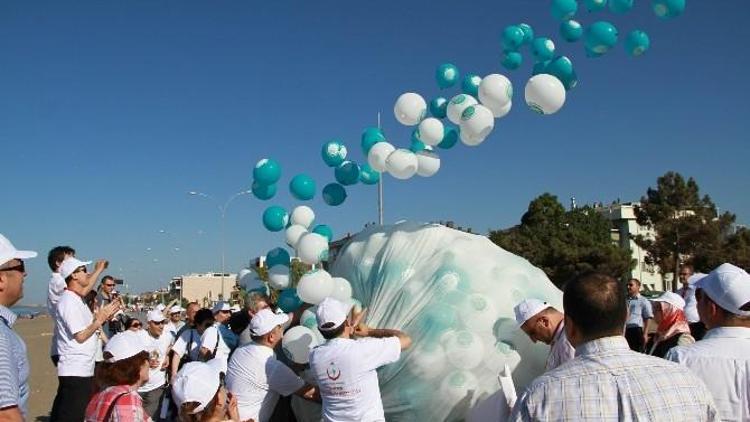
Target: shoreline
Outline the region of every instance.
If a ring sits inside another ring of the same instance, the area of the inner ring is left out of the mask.
[[[36,315],[32,317],[24,317],[20,315],[13,328],[23,339],[26,344],[28,358],[30,367],[28,412],[26,420],[31,421],[47,421],[57,389],[57,372],[50,359],[49,354],[53,330],[53,321],[46,313],[46,308],[45,313]]]

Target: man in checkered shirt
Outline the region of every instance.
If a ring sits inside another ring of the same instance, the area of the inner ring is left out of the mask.
[[[719,420],[712,396],[703,382],[685,368],[664,360],[632,351],[623,335],[627,312],[627,307],[625,286],[610,276],[590,272],[567,283],[563,298],[566,335],[576,350],[576,358],[534,380],[518,399],[510,419],[514,421],[545,420],[585,420],[592,421],[615,420],[662,421],[710,421]]]

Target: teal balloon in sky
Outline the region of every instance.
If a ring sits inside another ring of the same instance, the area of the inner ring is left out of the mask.
[[[585,4],[588,11],[591,12],[595,12],[599,11],[604,10],[607,4],[607,0],[585,0]]]
[[[625,48],[628,54],[634,57],[640,56],[648,50],[650,46],[650,40],[648,35],[644,31],[638,30],[634,30],[627,35],[625,42]]]
[[[346,200],[347,194],[345,188],[341,185],[337,183],[330,183],[324,187],[322,193],[323,199],[326,204],[330,206],[337,206],[341,204]]]
[[[533,55],[537,61],[549,60],[553,58],[555,51],[555,47],[554,42],[550,39],[546,37],[538,37],[533,40],[532,45],[532,51]]]
[[[575,73],[572,61],[567,56],[558,56],[552,60],[546,65],[544,73],[552,75],[558,78],[562,83],[566,90],[566,91],[572,89],[577,85],[578,81],[576,73]]]
[[[439,65],[436,71],[436,79],[438,86],[442,89],[448,88],[454,86],[458,81],[460,77],[459,70],[455,65],[448,63],[443,64]]]
[[[439,148],[444,149],[449,149],[456,145],[459,138],[459,129],[458,127],[446,124],[444,127],[444,136],[442,141],[438,145]]]
[[[338,166],[337,166],[334,173],[336,181],[342,185],[346,186],[356,184],[359,180],[360,168],[356,162],[350,161],[345,161]]]
[[[532,71],[532,75],[547,73],[546,70],[547,64],[548,66],[551,61],[552,60],[545,60],[547,61],[536,62],[533,67]]]
[[[257,163],[253,170],[253,178],[257,183],[268,185],[276,183],[281,178],[281,167],[279,163],[272,159],[263,158]]]
[[[585,35],[585,42],[587,50],[597,54],[602,55],[609,51],[617,43],[618,37],[618,31],[614,25],[605,21],[597,21],[586,28]]]
[[[552,0],[551,7],[551,12],[554,18],[558,20],[565,20],[570,19],[576,14],[578,7],[578,2],[575,0]]]
[[[565,20],[560,25],[560,33],[562,37],[565,41],[571,42],[575,42],[581,39],[583,35],[583,28],[581,24],[577,21],[573,20]]]
[[[431,115],[436,118],[441,119],[445,118],[447,114],[447,108],[448,100],[443,97],[437,97],[430,101],[429,106],[429,110]]]
[[[502,33],[502,45],[504,49],[509,50],[515,51],[523,44],[525,35],[524,30],[520,27],[516,25],[510,25],[505,28]]]
[[[523,58],[520,52],[507,50],[503,52],[501,63],[503,67],[509,70],[513,70],[517,69],[521,66]]]
[[[262,219],[264,227],[268,230],[273,232],[277,232],[282,230],[286,227],[289,220],[289,216],[286,210],[279,206],[270,206],[264,211]]]
[[[633,8],[634,0],[609,0],[609,9],[614,13],[623,14],[629,12]]]
[[[280,309],[284,312],[293,312],[300,308],[303,302],[299,297],[296,292],[296,288],[289,288],[281,291],[277,299],[277,304]]]
[[[462,83],[462,90],[465,94],[470,95],[475,98],[478,96],[478,92],[479,86],[481,82],[481,77],[475,74],[467,73],[464,77]]]
[[[325,143],[322,147],[321,153],[323,160],[327,166],[331,167],[335,167],[342,163],[346,159],[347,153],[347,148],[341,141],[337,140],[333,140]]]
[[[418,128],[415,128],[412,132],[411,137],[411,141],[410,148],[409,148],[412,152],[416,153],[425,149],[426,145],[421,141]]]
[[[266,267],[270,268],[276,265],[283,265],[289,267],[291,262],[290,255],[285,248],[277,247],[267,252],[265,261],[266,263]]]
[[[369,164],[365,163],[360,168],[360,173],[359,178],[362,183],[366,185],[372,185],[377,183],[380,179],[380,173],[374,170]]]
[[[333,231],[330,226],[323,224],[319,224],[321,225],[316,225],[312,230],[313,233],[316,233],[321,235],[327,238],[329,242],[333,241]]]
[[[316,188],[314,180],[309,176],[305,174],[299,174],[294,176],[290,182],[289,188],[291,193],[294,198],[303,201],[310,200],[314,198]]]
[[[260,200],[266,200],[270,199],[274,197],[277,191],[277,185],[275,184],[264,185],[256,181],[252,182],[251,191],[255,197]]]
[[[528,24],[524,23],[520,23],[522,24],[516,25],[523,31],[524,35],[523,41],[523,45],[530,45],[534,38],[534,31],[532,27]]]
[[[680,16],[684,12],[686,5],[686,0],[653,0],[652,4],[652,8],[654,12],[659,18],[664,19],[669,19],[674,18]]]
[[[371,147],[378,142],[385,141],[386,137],[381,129],[376,127],[366,127],[361,136],[361,146],[365,156],[367,156]]]

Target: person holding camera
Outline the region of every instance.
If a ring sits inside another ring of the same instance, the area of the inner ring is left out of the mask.
[[[106,306],[119,297],[119,293],[115,292],[116,283],[114,278],[110,275],[106,275],[102,277],[101,282],[96,300],[99,306]],[[120,318],[124,313],[119,313],[114,316],[101,327],[108,339],[119,332],[123,331],[123,322]]]

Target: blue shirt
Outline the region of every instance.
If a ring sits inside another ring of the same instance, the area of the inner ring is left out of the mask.
[[[653,315],[652,306],[649,300],[648,300],[639,294],[634,297],[627,296],[629,312],[626,327],[644,327],[644,319],[652,319]]]
[[[28,379],[30,370],[25,343],[12,328],[17,316],[5,306],[0,305],[0,408],[18,406],[25,419],[27,412],[27,403],[29,395]]]

